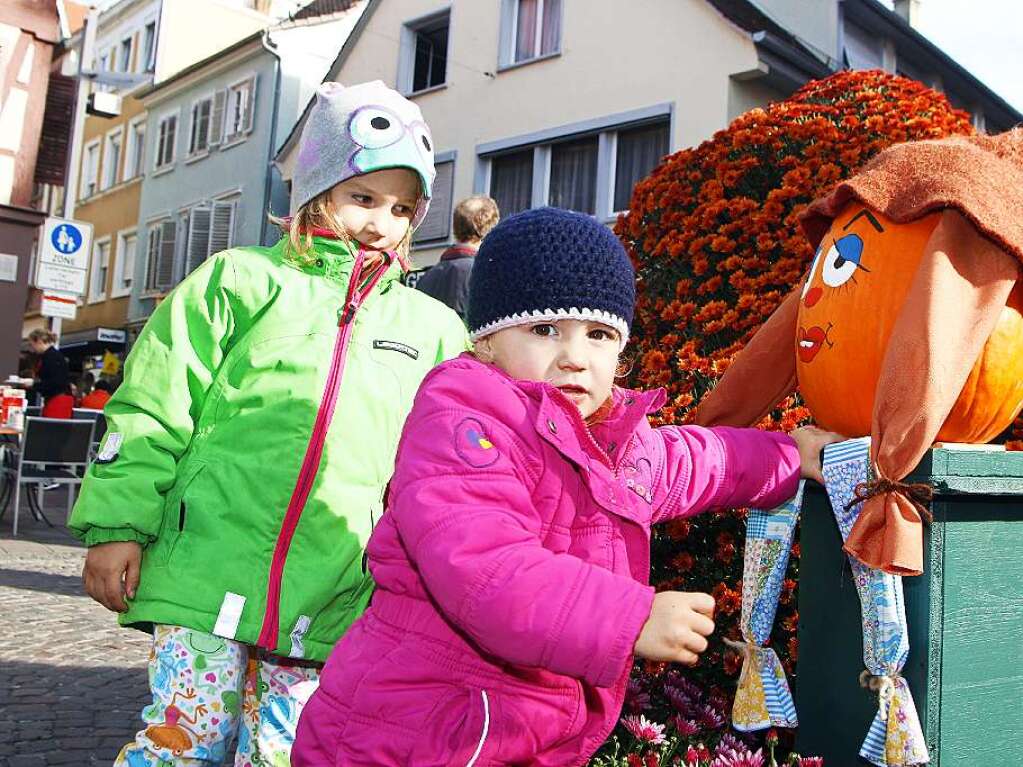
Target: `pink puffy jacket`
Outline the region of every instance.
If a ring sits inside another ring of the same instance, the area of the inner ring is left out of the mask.
[[[582,765],[607,737],[619,716],[635,643],[650,611],[654,590],[648,585],[650,526],[655,523],[717,507],[774,506],[795,494],[801,462],[793,440],[783,434],[724,428],[650,427],[646,415],[663,405],[664,393],[616,390],[609,419],[588,430],[575,406],[559,390],[541,383],[513,380],[496,368],[464,355],[438,367],[425,378],[403,432],[386,512],[369,540],[368,562],[378,586],[370,607],[338,643],[322,674],[321,685],[303,712],[292,757],[294,765]]]

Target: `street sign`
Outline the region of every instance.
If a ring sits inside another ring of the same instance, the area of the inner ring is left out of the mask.
[[[78,299],[76,294],[45,290],[42,292],[40,313],[44,316],[57,317],[64,319],[75,319]]]
[[[85,294],[86,278],[86,271],[43,262],[39,262],[36,279],[36,286],[44,290],[53,290],[80,295]]]
[[[43,235],[40,239],[38,266],[35,283],[40,289],[79,294],[85,293],[86,277],[93,232],[93,227],[89,223],[54,217],[48,217],[43,224]]]

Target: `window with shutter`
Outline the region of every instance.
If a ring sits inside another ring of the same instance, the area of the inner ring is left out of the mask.
[[[160,169],[169,165],[174,162],[174,154],[176,134],[177,115],[171,115],[161,120],[158,127],[157,148],[154,167]]]
[[[240,140],[252,129],[254,117],[254,94],[256,78],[253,77],[231,86],[228,90],[225,119],[224,142],[229,143]]]
[[[454,160],[436,163],[436,176],[433,186],[433,196],[429,210],[421,225],[416,231],[414,238],[415,243],[444,239],[449,236],[450,229],[454,174]]]
[[[246,101],[246,105],[243,122],[243,130],[246,134],[251,131],[254,123],[254,112],[256,92],[256,78],[254,77],[247,81],[246,85],[248,93]]]
[[[164,290],[172,287],[174,280],[174,268],[177,234],[177,226],[175,221],[165,221],[160,224],[160,237],[159,250],[157,258],[156,279],[154,285],[155,289]]]
[[[146,292],[150,292],[156,290],[157,286],[160,246],[161,226],[159,225],[150,226],[147,231],[146,274],[144,283]]]
[[[228,91],[224,89],[216,91],[213,100],[212,115],[211,122],[209,143],[211,147],[219,144],[223,138],[225,117]]]
[[[228,249],[233,245],[233,233],[236,202],[213,202],[211,229],[209,243],[209,255]]]
[[[209,254],[212,211],[211,207],[203,205],[192,208],[188,218],[188,233],[184,276],[188,275],[204,261]]]
[[[189,155],[195,155],[207,150],[209,145],[212,104],[212,96],[194,102],[191,111],[191,123],[189,147]]]

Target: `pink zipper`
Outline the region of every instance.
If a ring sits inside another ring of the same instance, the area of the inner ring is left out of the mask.
[[[390,260],[386,260],[362,290],[357,287],[366,254],[360,249],[354,263],[344,305],[338,319],[339,327],[335,342],[331,365],[313,429],[294,489],[276,542],[269,575],[266,611],[257,644],[269,650],[276,649],[279,630],[281,581],[288,552],[300,517],[308,499],[321,459],[327,432],[331,423],[345,366],[347,346],[354,328],[355,314],[389,267]]]

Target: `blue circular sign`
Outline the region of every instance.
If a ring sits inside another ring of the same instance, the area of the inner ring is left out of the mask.
[[[53,231],[51,235],[51,244],[57,252],[70,255],[78,251],[82,247],[83,236],[81,230],[72,224],[68,223],[60,223]]]

